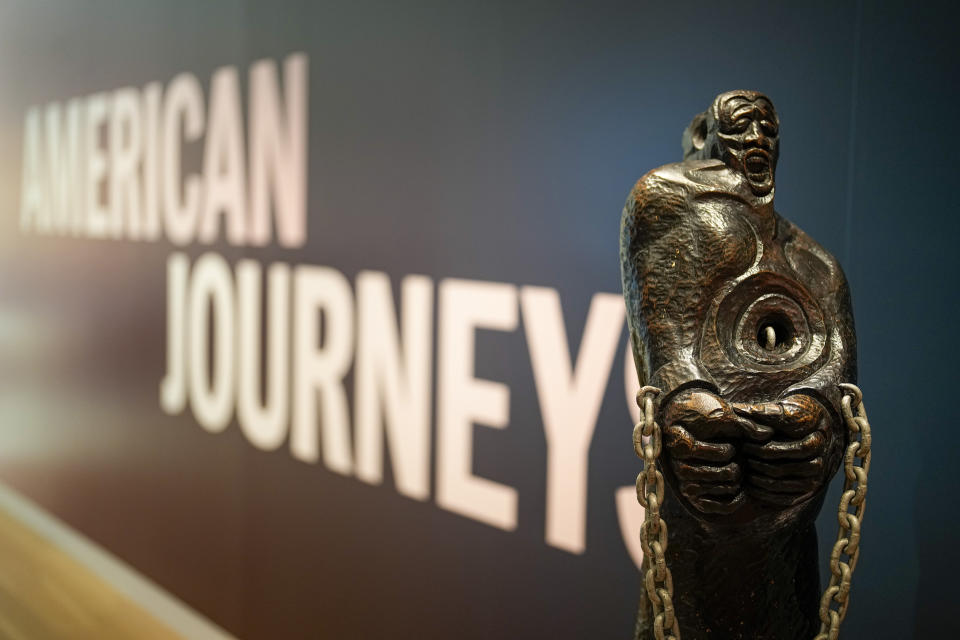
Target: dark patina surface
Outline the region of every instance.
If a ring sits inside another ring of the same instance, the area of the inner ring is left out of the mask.
[[[662,514],[670,526],[667,559],[676,589],[674,603],[684,639],[714,638],[785,639],[811,638],[818,629],[819,582],[815,522],[828,482],[841,462],[845,433],[840,411],[840,382],[856,383],[856,344],[848,285],[838,262],[809,236],[774,210],[775,174],[779,148],[779,119],[769,98],[754,91],[734,91],[719,95],[707,111],[697,116],[683,135],[684,161],[657,168],[641,178],[630,193],[623,212],[620,256],[631,337],[641,382],[661,389],[657,417],[664,434],[663,467],[668,486]],[[648,620],[639,620],[638,638],[652,638]]]

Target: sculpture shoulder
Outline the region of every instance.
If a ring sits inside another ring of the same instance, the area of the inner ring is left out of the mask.
[[[742,190],[742,178],[719,160],[692,160],[664,165],[645,174],[635,185],[628,200],[636,213],[646,207],[655,207],[659,209],[684,208],[689,207],[688,200],[712,193],[737,197]]]
[[[827,293],[846,286],[846,278],[838,260],[804,231],[786,218],[778,216],[778,228],[777,235],[781,237],[785,255],[792,268],[800,274],[805,276],[808,282],[818,283],[815,289],[820,289],[819,293]]]
[[[745,199],[734,172],[718,160],[690,160],[660,167],[649,172],[638,181],[628,197],[621,221],[621,254],[627,258],[648,254],[654,245],[670,247],[671,256],[682,250],[688,255],[699,254],[703,273],[715,273],[716,261],[726,261],[730,268],[744,270],[753,260],[757,251],[756,238],[749,222],[750,203]]]

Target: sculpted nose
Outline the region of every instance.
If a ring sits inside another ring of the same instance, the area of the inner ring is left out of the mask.
[[[746,139],[747,143],[762,146],[766,143],[766,137],[758,120],[754,120],[750,125],[747,131]]]

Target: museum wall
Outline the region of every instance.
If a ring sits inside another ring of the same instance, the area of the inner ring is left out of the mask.
[[[631,448],[633,378],[620,293],[618,238],[621,207],[633,183],[652,167],[680,160],[680,132],[722,90],[754,87],[772,96],[782,121],[776,207],[839,258],[851,284],[858,336],[859,376],[876,439],[863,546],[844,635],[851,638],[947,637],[960,630],[950,594],[958,570],[954,409],[959,219],[954,201],[953,151],[957,96],[956,11],[947,3],[394,2],[8,2],[0,6],[0,479],[239,638],[629,638],[640,590],[634,477],[641,467]],[[836,531],[836,480],[818,523],[823,567]]]

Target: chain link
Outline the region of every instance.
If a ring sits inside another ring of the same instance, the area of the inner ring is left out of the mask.
[[[839,532],[830,559],[831,579],[820,601],[819,615],[822,625],[814,640],[838,640],[840,626],[848,611],[851,579],[860,554],[861,529],[866,503],[867,481],[871,457],[871,433],[860,389],[854,384],[840,384],[844,394],[841,403],[841,411],[848,433],[848,443],[844,458],[845,483],[838,511]],[[660,512],[664,497],[664,478],[657,465],[662,449],[662,432],[655,420],[654,399],[661,391],[655,387],[645,385],[637,392],[637,402],[641,409],[641,420],[633,429],[634,451],[644,462],[644,468],[636,480],[637,500],[646,509],[640,537],[643,554],[642,570],[647,598],[644,609],[652,614],[655,640],[680,640],[679,625],[673,604],[674,589],[672,575],[665,561],[668,542],[668,527]]]

